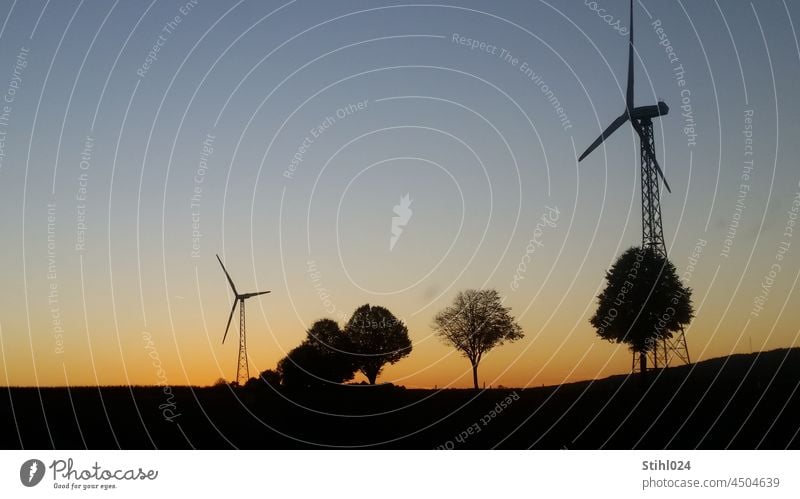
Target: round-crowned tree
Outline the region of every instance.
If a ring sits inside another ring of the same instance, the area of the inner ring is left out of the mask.
[[[367,377],[370,384],[375,384],[377,378],[386,364],[393,364],[411,353],[412,346],[406,325],[384,307],[365,304],[356,310],[344,328],[344,332],[350,342],[355,366]]]
[[[657,346],[659,341],[670,338],[690,322],[694,315],[691,299],[691,289],[684,286],[680,280],[673,264],[651,248],[631,247],[621,255],[606,274],[607,285],[598,297],[598,309],[589,322],[596,328],[598,336],[610,342],[627,344],[631,351],[640,353],[640,372],[645,375],[647,367],[647,353]]]
[[[341,330],[335,321],[328,319],[322,319],[315,322],[307,332],[307,336],[303,343],[289,352],[286,357],[279,362],[277,368],[283,385],[292,388],[324,387],[343,383],[352,379],[356,370],[353,358],[349,353],[352,349],[349,339]]]

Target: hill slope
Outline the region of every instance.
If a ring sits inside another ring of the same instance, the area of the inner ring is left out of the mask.
[[[4,425],[2,448],[234,448],[371,447],[406,448],[645,448],[800,448],[800,349],[786,349],[754,354],[730,356],[655,372],[645,387],[636,376],[614,376],[606,379],[531,389],[453,390],[415,390],[391,386],[346,386],[320,392],[286,393],[262,384],[235,392],[226,387],[205,388],[175,387],[166,392],[161,387],[8,388],[0,404],[0,420]]]

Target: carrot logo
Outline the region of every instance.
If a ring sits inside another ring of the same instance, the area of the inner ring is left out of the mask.
[[[20,469],[20,479],[23,485],[27,487],[34,487],[40,483],[45,473],[45,467],[43,462],[37,459],[31,459],[24,462]]]
[[[393,207],[393,211],[397,216],[392,217],[392,223],[389,249],[392,251],[403,231],[403,227],[407,225],[413,213],[410,206],[413,201],[408,193],[405,196],[401,197],[399,204]]]

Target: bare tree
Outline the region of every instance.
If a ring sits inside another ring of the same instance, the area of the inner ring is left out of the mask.
[[[510,308],[503,306],[496,290],[466,290],[458,293],[452,305],[441,311],[436,315],[432,326],[442,340],[457,349],[472,363],[474,389],[478,387],[478,366],[484,354],[496,346],[515,341],[523,337],[522,329],[510,314]]]

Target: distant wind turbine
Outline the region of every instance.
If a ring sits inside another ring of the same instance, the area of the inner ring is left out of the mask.
[[[267,291],[239,294],[232,279],[219,256],[220,255],[216,255],[219,262],[234,294],[234,299],[223,337],[222,343],[224,344],[237,304],[239,305],[240,315],[240,321],[239,350],[237,366],[236,382],[239,386],[243,386],[249,379],[249,371],[246,347],[245,305],[246,299],[272,292]]]

